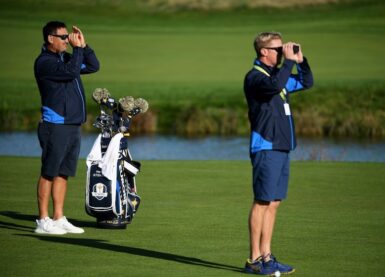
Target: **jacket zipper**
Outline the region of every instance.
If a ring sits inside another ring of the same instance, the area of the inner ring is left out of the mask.
[[[79,95],[80,95],[82,102],[82,107],[83,117],[82,122],[86,121],[85,120],[85,104],[84,99],[82,95],[80,87],[77,79],[75,79],[77,86]]]
[[[289,121],[291,136],[291,150],[294,150],[294,140],[293,131],[293,127],[292,122],[291,115],[287,116],[289,117]]]

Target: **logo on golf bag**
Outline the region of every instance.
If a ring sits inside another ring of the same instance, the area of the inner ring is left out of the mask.
[[[108,193],[107,192],[107,186],[102,183],[98,183],[94,185],[92,189],[92,196],[96,198],[97,200],[101,200],[106,197],[107,197]]]

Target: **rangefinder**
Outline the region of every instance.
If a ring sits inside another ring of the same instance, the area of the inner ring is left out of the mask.
[[[297,54],[299,51],[299,45],[293,45],[293,50],[294,54]]]

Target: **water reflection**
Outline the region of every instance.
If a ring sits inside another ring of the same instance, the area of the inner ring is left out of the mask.
[[[215,137],[211,137],[195,139],[189,139],[172,136],[157,136],[130,137],[129,142],[129,146],[132,156],[137,160],[248,160],[248,137],[233,137],[229,138]],[[362,141],[337,141],[325,139],[304,139],[298,138],[298,148],[291,153],[292,160],[314,160],[349,161],[376,162],[385,162],[385,141],[374,142]],[[36,133],[0,133],[0,155],[21,156],[29,156],[36,157],[40,156],[40,149]],[[85,158],[90,150],[97,135],[95,134],[83,135],[80,157]]]

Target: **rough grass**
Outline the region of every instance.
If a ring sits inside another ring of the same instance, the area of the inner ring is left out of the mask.
[[[317,5],[334,4],[344,2],[340,0],[145,0],[145,6],[151,9],[160,10],[176,11],[177,10],[198,10],[202,11],[223,10],[228,10],[244,8],[251,9],[267,7],[279,8],[298,7],[302,7],[312,5],[312,6]]]
[[[34,220],[37,214],[35,185],[39,169],[39,158],[16,158],[0,157],[0,167],[4,173],[0,190],[0,268],[2,276],[114,276],[118,275],[141,276],[238,276],[248,254],[247,218],[251,202],[250,163],[245,161],[142,161],[142,169],[137,178],[138,189],[142,202],[134,221],[126,230],[105,230],[95,228],[95,220],[85,214],[84,208],[85,162],[80,161],[77,178],[70,179],[65,211],[72,222],[85,228],[86,233],[81,235],[47,236],[34,234]],[[385,226],[384,181],[385,175],[382,163],[368,163],[294,162],[292,166],[288,201],[283,202],[278,215],[273,244],[273,253],[283,261],[294,265],[297,270],[295,276],[305,276],[324,277],[326,267],[328,276],[382,276],[384,271],[385,243],[383,233]],[[362,259],[371,261],[362,267]]]
[[[71,0],[64,0],[54,3],[53,6],[67,8],[69,7],[79,9],[92,9],[100,7],[107,7],[111,9],[118,10],[141,12],[146,11],[157,12],[189,10],[208,11],[218,11],[240,9],[251,9],[271,7],[276,8],[302,7],[311,6],[317,6],[331,4],[363,2],[373,2],[370,0],[292,0],[209,0],[132,0],[128,1],[120,0],[100,0],[96,1],[88,0],[79,0],[75,1]],[[27,5],[31,8],[37,9],[41,6],[45,6],[46,9],[49,9],[53,2],[49,0],[39,0],[38,2],[33,0],[3,0],[4,6],[13,7],[23,5]]]

